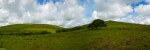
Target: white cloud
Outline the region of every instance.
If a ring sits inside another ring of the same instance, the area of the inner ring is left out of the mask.
[[[97,0],[95,1],[96,3],[96,7],[97,7],[95,11],[93,13],[93,18],[97,18],[105,20],[116,20],[121,17],[124,16],[130,12],[132,12],[132,7],[131,6],[126,4],[120,3],[119,0],[114,0],[110,2],[109,1],[101,0]],[[117,1],[119,2],[115,2],[116,1]],[[122,2],[123,2],[123,1],[122,0]]]
[[[143,4],[139,5],[139,6],[135,8],[135,13],[133,14],[131,14],[122,18],[121,18],[117,20],[120,21],[132,23],[144,24],[149,25],[150,23],[150,12],[149,14],[150,10],[149,7],[150,9],[150,5],[141,5]]]
[[[82,22],[78,22],[78,23],[75,21],[83,20],[85,20],[81,18],[84,18],[84,13],[85,9],[84,11],[85,8],[79,5],[78,6],[77,0],[64,0],[64,2],[63,3],[57,2],[55,4],[51,2],[50,2],[46,4],[42,5],[37,4],[36,0],[0,0],[0,9],[1,7],[0,11],[1,15],[0,13],[0,25],[14,24],[23,23],[28,23],[43,24],[51,24],[58,25],[66,27],[71,27],[79,25],[81,25],[84,23]],[[77,23],[74,23],[75,22]]]
[[[142,0],[108,0],[108,2],[112,3],[116,3],[125,4],[127,4],[135,3]]]
[[[95,19],[99,18],[98,19],[110,20],[119,21],[133,23],[146,24],[150,24],[150,12],[149,14],[150,10],[150,5],[144,5],[140,4],[142,5],[136,7],[135,9],[135,13],[132,12],[133,10],[130,4],[132,3],[136,3],[142,0],[107,0],[109,1],[103,0],[95,0],[96,4],[96,9],[93,13],[92,17]],[[148,2],[149,2],[149,0],[145,0]],[[130,13],[132,14],[129,14]]]
[[[146,2],[150,2],[150,0],[146,0]]]
[[[146,17],[150,16],[150,12],[149,14],[150,10],[150,5],[141,5],[136,8],[135,9],[136,12],[141,15],[145,17]]]
[[[150,10],[150,5],[142,5],[138,6],[136,9],[135,7],[135,11],[139,14],[139,17],[136,19],[138,19],[140,24],[150,24],[150,12],[149,14]]]
[[[82,5],[82,6],[78,4],[77,0],[64,0],[64,2],[56,2],[55,4],[51,2],[47,3],[48,4],[39,5],[36,0],[0,0],[0,26],[11,24],[26,23],[43,24],[52,24],[61,26],[66,27],[72,27],[89,23],[93,20],[96,19],[112,20],[119,21],[129,22],[136,23],[146,24],[150,24],[150,9],[150,5],[141,5],[135,8],[135,12],[140,16],[135,16],[132,14],[133,15],[128,15],[129,12],[132,12],[132,6],[131,8],[130,4],[133,3],[140,1],[141,0],[93,0],[95,1],[95,5],[96,7],[91,18],[87,18],[85,17],[86,7]],[[148,2],[149,2],[149,0],[145,0]]]

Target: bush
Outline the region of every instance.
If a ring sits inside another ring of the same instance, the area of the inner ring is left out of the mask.
[[[103,20],[97,19],[95,20],[90,24],[89,23],[88,29],[93,30],[94,29],[98,29],[100,27],[107,27],[107,26]]]
[[[14,35],[16,33],[11,32],[13,33],[9,33],[9,35]]]
[[[83,27],[87,25],[85,25],[84,26],[80,26],[75,27],[71,28],[66,28],[57,30],[56,33],[65,32],[78,30],[87,28],[85,27]]]
[[[47,34],[51,34],[51,32],[45,31],[40,31],[38,32],[19,32],[15,34],[18,35],[38,35]]]
[[[45,31],[41,31],[40,34],[51,34],[51,32]]]
[[[83,29],[83,28],[79,26],[77,27],[72,28],[72,30],[78,30]]]
[[[62,32],[62,30],[57,30],[56,33],[58,33]]]
[[[20,35],[33,35],[33,33],[31,32],[21,32],[16,34]]]
[[[51,32],[45,31],[38,31],[34,32],[24,31],[17,31],[19,32],[14,32],[4,33],[6,32],[0,33],[0,35],[23,35],[21,36],[30,35],[36,35],[47,34],[51,34]]]
[[[67,30],[69,29],[60,29],[56,31],[56,33],[65,32],[69,31]]]

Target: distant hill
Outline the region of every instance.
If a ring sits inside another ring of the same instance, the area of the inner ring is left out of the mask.
[[[46,31],[53,33],[57,32],[56,31],[56,30],[61,29],[63,28],[58,26],[53,25],[43,24],[13,24],[15,25],[11,25],[0,27],[0,34],[8,34],[12,33],[25,32],[33,32]]]

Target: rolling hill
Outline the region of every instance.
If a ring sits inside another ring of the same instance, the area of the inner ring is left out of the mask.
[[[15,25],[11,25],[0,27],[0,34],[4,34],[8,35],[6,34],[16,33],[29,32],[34,32],[47,31],[52,33],[56,33],[56,30],[61,29],[63,29],[61,27],[53,25],[41,24],[13,24]]]
[[[9,35],[0,35],[0,49],[11,50],[150,50],[150,25],[144,25],[136,24],[126,23],[120,22],[108,21],[106,22],[107,26],[108,27],[100,28],[97,30],[90,30],[86,29],[87,25],[81,26],[79,26],[83,28],[82,29],[71,31],[56,33],[55,31],[63,28],[56,26],[52,25],[38,24],[22,24],[12,25],[1,27],[0,26],[0,31],[3,32],[7,32],[5,33],[12,32],[18,32],[16,31],[21,30],[34,31],[32,32],[37,31],[46,30],[54,33],[54,34],[36,35],[25,36]]]

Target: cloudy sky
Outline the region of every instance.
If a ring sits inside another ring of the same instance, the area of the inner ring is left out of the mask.
[[[72,27],[80,25],[83,25],[91,22],[95,19],[102,19],[107,21],[108,20],[118,21],[125,22],[136,23],[141,24],[145,24],[149,25],[150,23],[150,0],[0,0],[0,26],[3,26],[13,24],[21,24],[25,23],[38,24],[49,24],[58,25],[64,27]]]

